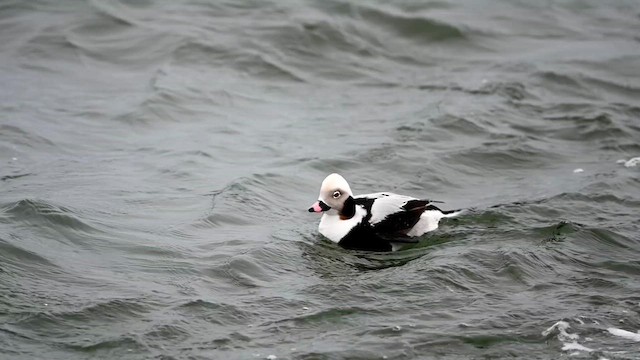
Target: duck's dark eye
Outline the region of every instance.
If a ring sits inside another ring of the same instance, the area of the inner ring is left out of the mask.
[[[340,191],[335,191],[332,196],[336,199],[340,197],[341,195]]]

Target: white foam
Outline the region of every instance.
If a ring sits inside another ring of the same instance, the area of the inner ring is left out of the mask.
[[[640,333],[634,333],[630,331],[625,330],[612,327],[607,329],[607,331],[613,335],[621,337],[635,341],[640,341]]]
[[[579,335],[577,334],[568,333],[567,331],[570,327],[569,323],[565,321],[558,321],[550,327],[542,332],[542,336],[547,336],[554,332],[558,333],[557,337],[563,344],[562,351],[580,351],[593,352],[594,350],[578,343]],[[571,353],[570,356],[574,356],[578,354],[575,353]]]
[[[570,328],[570,324],[565,321],[559,321],[541,333],[543,336],[547,336],[555,330],[559,331],[558,332],[558,339],[562,341],[566,341],[567,339],[572,340],[577,340],[580,335],[567,333],[566,330]]]
[[[584,169],[581,168],[577,168],[573,170],[573,173],[580,173],[584,172]]]
[[[639,165],[640,165],[640,157],[635,157],[625,162],[624,165],[626,167],[635,167]]]
[[[574,341],[570,343],[564,343],[562,349],[564,351],[572,351],[570,350],[585,351],[590,352],[595,351],[592,349],[584,346],[580,344],[575,341]]]

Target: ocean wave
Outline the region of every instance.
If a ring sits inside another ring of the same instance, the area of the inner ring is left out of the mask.
[[[136,318],[141,318],[152,309],[148,305],[143,299],[110,299],[105,301],[82,307],[78,309],[67,311],[54,311],[26,314],[18,321],[14,325],[23,327],[36,327],[41,328],[48,327],[52,328],[72,326],[79,326],[91,320],[108,321]]]
[[[211,213],[201,220],[197,221],[193,226],[215,226],[227,223],[236,225],[255,223],[255,220],[262,218],[262,212],[269,211],[271,219],[284,219],[290,215],[291,211],[280,200],[282,194],[286,193],[286,177],[269,173],[237,178],[213,194]]]
[[[457,39],[463,39],[466,37],[463,31],[456,26],[415,14],[404,14],[394,11],[389,8],[375,7],[369,7],[360,5],[353,8],[354,17],[356,17],[371,23],[372,25],[383,27],[404,38],[413,39],[420,41],[437,41]]]
[[[91,234],[101,232],[97,228],[82,220],[75,211],[67,207],[59,206],[44,200],[34,199],[23,199],[11,203],[3,204],[0,208],[6,217],[10,217],[12,221],[29,223],[34,224],[46,225],[55,228],[61,227],[71,229],[75,231]]]
[[[23,199],[11,203],[3,204],[1,208],[2,213],[6,214],[5,217],[10,217],[12,221],[19,222],[23,222],[40,225],[45,225],[54,228],[67,228],[72,230],[89,234],[101,233],[101,231],[80,218],[74,210],[63,206],[59,206],[47,201],[38,199]]]
[[[256,313],[243,310],[242,308],[229,304],[208,301],[201,299],[191,300],[174,307],[172,311],[175,311],[187,317],[195,316],[209,322],[220,325],[228,325],[249,324]]]
[[[8,124],[0,124],[0,138],[2,141],[6,141],[10,140],[12,144],[22,146],[27,148],[42,147],[50,149],[50,150],[57,149],[57,145],[47,137],[39,134],[37,130],[28,128],[24,129],[20,126]]]
[[[446,156],[446,161],[452,164],[465,165],[472,167],[474,169],[492,169],[496,170],[501,169],[514,169],[519,168],[523,169],[527,168],[543,166],[551,159],[560,159],[557,154],[538,145],[531,145],[517,141],[515,142],[484,142],[482,145],[460,151]]]
[[[4,268],[2,271],[8,271],[6,267],[10,264],[12,264],[16,267],[22,268],[43,266],[47,268],[56,268],[57,266],[47,258],[35,252],[19,247],[18,244],[4,240],[0,237],[0,249],[2,250],[0,253],[0,266]]]

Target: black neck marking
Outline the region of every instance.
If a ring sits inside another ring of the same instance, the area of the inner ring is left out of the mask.
[[[346,220],[351,218],[355,215],[356,211],[356,204],[352,196],[349,196],[345,201],[343,205],[342,211],[340,212],[340,216],[341,218]]]

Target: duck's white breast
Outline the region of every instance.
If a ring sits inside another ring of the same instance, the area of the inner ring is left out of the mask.
[[[349,233],[351,229],[358,225],[366,215],[366,210],[360,206],[356,206],[356,213],[351,219],[342,220],[336,211],[325,212],[322,217],[318,228],[320,233],[332,241],[337,243]]]

